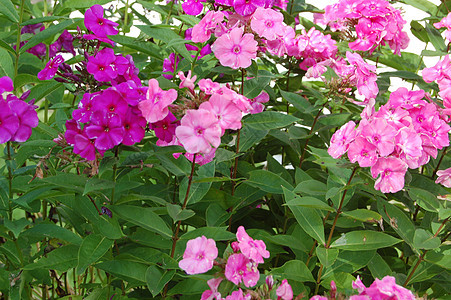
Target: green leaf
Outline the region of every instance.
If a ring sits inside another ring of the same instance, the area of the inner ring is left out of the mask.
[[[301,182],[295,187],[294,192],[303,194],[312,195],[324,196],[326,194],[327,190],[327,185],[322,182],[315,180],[308,180]]]
[[[9,52],[14,56],[16,55],[16,53],[14,49],[7,43],[4,41],[0,39],[0,47],[8,51]]]
[[[399,1],[402,2],[412,6],[419,9],[432,15],[435,15],[437,12],[437,6],[430,2],[426,0],[403,0]]]
[[[24,46],[20,48],[20,54],[24,53],[29,49],[41,43],[54,36],[54,35],[62,32],[68,27],[79,22],[81,20],[74,19],[70,19],[62,22],[56,25],[51,26],[44,30],[39,32],[31,38],[28,41]]]
[[[382,278],[393,273],[390,267],[384,259],[383,259],[377,252],[368,264],[368,267],[371,273],[374,278]]]
[[[210,182],[192,182],[191,186],[187,200],[187,205],[193,204],[199,202],[208,192],[213,182],[209,181]],[[195,180],[213,177],[215,174],[215,163],[211,162],[200,167],[197,172],[198,175],[193,178]],[[189,179],[186,176],[182,181],[179,190],[179,199],[180,203],[184,203],[188,186]]]
[[[256,97],[262,92],[264,88],[266,88],[274,76],[272,73],[265,70],[259,70],[258,72],[258,76],[255,78],[249,80],[245,80],[243,89],[244,89],[243,95],[248,98],[251,99]]]
[[[312,197],[307,196],[303,197],[296,195],[294,198],[288,201],[288,199],[286,205],[293,206],[297,206],[308,207],[332,212],[336,210],[323,201],[319,199]]]
[[[75,268],[77,264],[78,245],[67,245],[56,249],[47,254],[47,257],[43,257],[35,263],[29,264],[22,269],[27,270],[43,269],[48,270],[52,269],[61,272],[65,272],[72,268]]]
[[[305,263],[299,260],[290,260],[280,267],[274,269],[269,273],[280,278],[280,279],[284,279],[293,280],[299,282],[316,282],[312,274],[305,264]]]
[[[283,192],[282,187],[285,187],[289,189],[293,188],[291,184],[279,176],[271,172],[264,170],[257,170],[249,172],[250,178],[245,182],[248,184],[269,193],[282,194]]]
[[[306,233],[316,240],[319,244],[324,245],[325,243],[324,226],[323,221],[316,209],[308,207],[295,206],[287,204],[293,213],[298,223]],[[283,189],[285,201],[295,198],[295,194],[287,189]]]
[[[41,81],[34,75],[28,74],[20,74],[14,78],[14,88],[17,89],[18,89],[27,84],[32,83],[37,83]]]
[[[30,223],[31,222],[24,218],[21,218],[21,219],[10,221],[9,219],[5,219],[4,222],[5,227],[9,229],[14,235],[17,239],[18,238],[20,234],[25,227],[30,224]]]
[[[419,228],[415,231],[413,243],[415,247],[419,249],[428,249],[426,250],[434,249],[439,247],[441,243],[440,239],[438,237],[434,237],[432,233],[423,229]]]
[[[190,218],[195,215],[195,212],[189,209],[184,209],[183,211],[180,205],[179,205],[167,203],[166,205],[169,216],[173,219],[174,223],[178,221],[182,221],[187,219]]]
[[[440,203],[436,196],[430,192],[426,190],[418,188],[408,187],[410,188],[406,188],[407,191],[412,200],[416,201],[419,206],[428,211],[433,212],[438,212],[440,209]]]
[[[9,55],[8,51],[3,48],[0,48],[0,77],[7,76],[11,78],[14,78],[14,68],[13,61],[10,54]]]
[[[298,94],[287,92],[281,90],[281,93],[282,97],[295,107],[298,110],[302,113],[310,113],[316,110],[316,109],[307,99],[302,96]]]
[[[145,208],[136,206],[126,205],[119,205],[117,206],[110,206],[110,209],[123,219],[150,231],[158,233],[165,237],[170,238],[172,237],[172,231],[164,221],[161,217],[160,217],[149,208]]]
[[[225,241],[230,240],[236,238],[235,234],[231,233],[232,232],[227,231],[227,227],[201,227],[203,228],[198,228],[192,231],[190,231],[181,236],[181,239],[186,240],[192,239],[203,235],[216,241]]]
[[[159,60],[163,61],[164,57],[161,53],[161,48],[159,48],[156,44],[143,41],[137,40],[137,38],[119,35],[115,35],[117,36],[109,36],[110,39],[120,44],[148,55]]]
[[[256,145],[268,134],[268,130],[257,130],[253,128],[247,127],[249,126],[245,126],[241,128],[240,137],[240,146],[239,148],[240,152],[244,152],[248,150],[252,147]]]
[[[447,246],[443,246],[439,248],[441,249],[435,249],[431,251],[428,251],[426,255],[425,256],[425,260],[429,262],[437,265],[445,269],[450,270],[451,270],[451,249],[449,245]]]
[[[64,3],[63,7],[65,8],[69,8],[75,10],[75,9],[88,8],[96,4],[103,5],[108,3],[112,1],[110,0],[79,0],[75,1],[64,1]]]
[[[68,17],[60,16],[45,16],[47,17],[43,17],[31,19],[21,23],[21,26],[36,24],[47,22],[49,22],[62,19],[69,19]]]
[[[83,241],[79,249],[78,253],[78,257],[77,274],[80,275],[85,272],[88,266],[94,263],[99,259],[110,249],[113,244],[113,241],[106,238],[100,235],[94,234],[89,234]]]
[[[36,99],[36,102],[47,96],[59,88],[60,88],[64,85],[63,84],[55,81],[47,81],[36,85],[32,88],[30,90],[30,94],[27,99]],[[38,128],[43,128],[41,127],[38,124]],[[56,138],[57,134],[53,136]]]
[[[427,23],[426,24],[426,31],[430,41],[433,45],[436,50],[439,51],[446,51],[446,46],[443,38],[440,32],[434,27],[431,24]]]
[[[382,218],[382,216],[376,212],[372,211],[373,210],[361,209],[357,209],[352,211],[343,212],[343,215],[359,221],[366,222],[379,222]]]
[[[176,272],[175,270],[163,270],[155,266],[150,266],[147,270],[145,276],[146,281],[148,289],[152,293],[153,297],[155,297],[161,292],[164,287],[174,276]]]
[[[348,121],[352,114],[348,113],[334,113],[332,114],[323,115],[318,118],[318,122],[321,124],[331,126],[340,126],[344,124]]]
[[[18,23],[19,21],[19,16],[11,0],[0,0],[0,13],[2,14],[11,21],[15,23]]]
[[[66,173],[59,173],[59,174],[41,179],[41,181],[50,184],[63,188],[75,191],[82,193],[84,190],[85,184],[88,179],[87,177],[74,174]]]
[[[336,260],[338,256],[340,250],[331,248],[328,249],[324,248],[325,247],[321,245],[316,248],[316,254],[319,260],[324,267],[328,267],[332,265]]]
[[[249,115],[243,118],[244,126],[248,126],[253,129],[262,130],[267,130],[285,127],[295,122],[299,121],[299,119],[293,116],[274,111],[265,111],[263,112]]]
[[[384,233],[375,231],[364,230],[362,231],[354,231],[342,234],[342,236],[331,244],[331,248],[344,249],[344,250],[357,251],[370,250],[383,248],[391,246],[402,241],[389,235]]]
[[[213,203],[207,208],[206,213],[206,218],[207,226],[210,227],[216,227],[221,225],[229,219],[230,215],[230,213],[218,204],[217,203]]]
[[[92,178],[87,181],[84,189],[83,196],[93,191],[97,191],[102,190],[111,189],[115,187],[116,183],[112,181],[108,180],[100,179],[96,178]]]
[[[30,239],[32,238],[38,241],[46,237],[60,239],[72,244],[79,245],[82,243],[82,239],[77,235],[71,231],[65,228],[56,225],[52,223],[41,223],[37,224],[23,232],[22,235],[26,236]]]
[[[157,158],[161,161],[161,163],[168,171],[177,176],[187,176],[190,174],[191,164],[186,158],[182,155],[177,159],[174,158],[172,154],[164,153],[160,153],[156,153]]]
[[[427,32],[423,26],[419,23],[418,22],[413,20],[410,24],[412,34],[420,40],[425,43],[427,43],[429,42],[429,38]]]
[[[95,267],[101,269],[118,277],[124,280],[129,281],[137,281],[141,284],[143,284],[147,281],[145,277],[148,266],[142,263],[134,262],[136,261],[122,260],[118,259],[116,260],[106,261],[95,265]]]

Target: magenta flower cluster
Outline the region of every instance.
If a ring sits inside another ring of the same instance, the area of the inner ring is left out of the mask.
[[[402,17],[400,10],[393,8],[389,2],[384,0],[341,0],[337,3],[332,5],[326,6],[324,14],[315,14],[316,22],[331,26],[331,30],[340,31],[346,31],[355,29],[356,36],[355,40],[349,43],[350,50],[359,51],[368,51],[371,53],[380,45],[384,45],[388,44],[395,54],[400,55],[400,51],[408,46],[409,40],[407,33],[401,30],[406,22]]]
[[[362,167],[371,167],[371,175],[376,179],[375,188],[384,193],[393,193],[401,190],[404,186],[404,177],[408,168],[415,169],[427,163],[432,155],[436,159],[438,150],[449,145],[448,133],[451,128],[441,113],[442,109],[438,107],[435,103],[424,100],[425,94],[424,90],[414,91],[409,91],[405,88],[400,88],[390,95],[389,101],[376,112],[370,102],[362,114],[362,119],[356,129],[356,125],[352,120],[341,127],[332,137],[328,153],[335,158],[340,158],[346,151],[351,162],[357,162]]]
[[[10,141],[21,142],[27,141],[30,137],[32,133],[32,128],[37,127],[39,122],[37,114],[35,110],[38,107],[34,105],[34,99],[28,103],[24,100],[28,97],[29,92],[25,93],[19,98],[13,94],[8,94],[5,100],[3,93],[8,92],[12,92],[14,88],[12,79],[6,76],[0,78],[0,144],[2,144]]]

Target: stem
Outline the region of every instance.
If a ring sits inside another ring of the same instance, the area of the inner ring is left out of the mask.
[[[191,67],[191,73],[195,72],[194,71],[194,68],[200,54],[202,47],[199,47],[199,48],[193,61]],[[176,65],[176,60],[175,63]]]
[[[115,162],[113,166],[113,172],[112,179],[114,183],[116,183],[117,167],[118,153],[119,149],[117,145],[116,147],[115,152]],[[115,190],[115,186],[113,186],[112,191],[111,199],[110,204],[112,205],[114,202]]]
[[[425,256],[428,251],[429,250],[425,250],[421,256],[418,259],[416,263],[410,272],[403,285],[405,287],[407,286],[409,282],[412,278],[415,272],[421,263],[424,259]],[[440,232],[446,224],[449,219],[449,217],[442,222],[442,223],[434,235],[434,237],[437,237]],[[448,237],[445,237],[445,241],[446,239]],[[444,240],[440,241],[443,242]]]
[[[445,147],[439,160],[435,169],[434,170],[433,174],[432,174],[431,178],[434,178],[435,175],[438,170],[441,163],[447,151],[447,148],[449,147]]]
[[[124,28],[127,25],[128,21],[128,16],[129,4],[129,0],[127,0],[126,3],[125,11],[124,20]],[[125,35],[125,30],[124,33]]]
[[[174,7],[174,1],[176,0],[172,0],[171,3],[170,9],[166,20],[165,19],[165,24],[168,24],[170,17],[172,13],[173,5]]]
[[[20,13],[19,17],[18,28],[16,44],[16,49],[15,68],[15,77],[17,77],[18,73],[18,69],[20,52],[21,32],[21,24],[23,20],[23,16],[24,12],[25,4],[24,5],[25,0],[22,0],[21,2],[20,9]]]
[[[8,170],[8,174],[9,194],[9,207],[8,216],[10,221],[12,221],[12,211],[13,213],[12,206],[13,193],[12,186],[12,178],[13,180],[11,161],[12,161],[11,152],[10,147],[11,149],[11,143],[12,142],[8,141],[6,146],[7,148],[7,153],[8,167],[7,165]]]
[[[314,129],[315,126],[321,113],[325,106],[326,106],[327,102],[325,103],[324,103],[320,110],[318,112],[314,119],[312,126],[309,132],[309,136],[310,135],[313,133]],[[302,165],[305,155],[310,138],[311,137],[307,138],[300,158],[299,168],[301,169]]]

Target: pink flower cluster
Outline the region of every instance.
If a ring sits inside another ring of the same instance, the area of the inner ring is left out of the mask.
[[[402,31],[403,27],[406,22],[402,17],[400,10],[393,8],[389,2],[385,0],[340,0],[338,3],[326,6],[324,14],[315,14],[316,22],[328,25],[334,30],[338,30],[345,31],[355,29],[357,36],[355,40],[349,43],[349,47],[355,51],[368,51],[372,52],[380,45],[384,45],[388,44],[395,54],[400,55],[400,51],[408,46],[409,40],[406,32]]]
[[[361,167],[371,167],[371,174],[376,179],[375,188],[384,193],[393,193],[401,190],[404,186],[404,177],[408,168],[415,169],[427,163],[432,155],[435,159],[438,150],[449,145],[449,132],[451,128],[441,116],[440,109],[435,104],[423,100],[425,92],[421,90],[417,91],[409,91],[405,88],[400,88],[391,94],[388,103],[382,106],[376,113],[369,103],[357,128],[355,123],[351,121],[341,127],[332,137],[328,151],[333,158],[340,158],[346,151],[351,162],[358,162]]]
[[[182,260],[179,263],[179,267],[189,274],[199,274],[204,273],[212,269],[214,265],[222,266],[224,277],[238,286],[242,284],[246,287],[254,287],[259,279],[260,274],[257,268],[258,264],[264,262],[264,258],[269,258],[270,254],[266,249],[264,241],[252,239],[246,232],[243,226],[240,226],[236,232],[237,241],[230,244],[234,252],[228,256],[225,265],[215,262],[219,252],[213,239],[208,239],[204,236],[188,241]],[[202,295],[201,300],[219,299],[223,299],[218,289],[220,284],[224,280],[223,276],[209,279],[207,283],[210,289],[205,291]],[[276,292],[279,299],[290,300],[294,297],[291,287],[286,280],[283,280],[279,286]],[[246,293],[240,288],[224,299],[251,299],[251,294]],[[274,281],[270,275],[266,278],[267,291],[273,288]]]
[[[433,24],[435,28],[439,29],[445,27],[444,35],[448,42],[451,42],[451,13],[448,13],[448,15],[438,22]]]
[[[358,290],[359,295],[354,295],[350,297],[350,300],[360,300],[383,299],[395,299],[412,300],[416,299],[411,291],[401,286],[396,284],[395,278],[391,276],[386,276],[381,280],[376,278],[374,282],[368,287],[365,286],[360,279],[358,275],[357,278],[352,285],[354,289]]]
[[[438,84],[440,90],[439,94],[443,101],[443,106],[447,109],[446,112],[449,116],[451,113],[449,112],[451,109],[451,61],[449,55],[446,55],[443,60],[439,61],[436,65],[430,68],[426,68],[422,70],[422,77],[427,83],[436,81]]]
[[[12,79],[6,76],[0,78],[0,145],[9,141],[22,142],[28,140],[32,133],[32,129],[38,125],[39,120],[35,109],[38,107],[34,105],[34,99],[28,103],[24,101],[28,96],[29,92],[25,93],[19,98],[13,94],[8,94],[4,100],[3,93],[8,92],[12,92],[14,89]]]
[[[108,43],[112,45],[115,43],[108,38],[109,35],[114,35],[118,34],[117,28],[118,24],[105,18],[104,17],[104,10],[102,6],[98,4],[96,4],[86,11],[85,16],[84,23],[87,29],[93,33],[91,34],[86,34],[82,37],[87,40],[96,40]]]

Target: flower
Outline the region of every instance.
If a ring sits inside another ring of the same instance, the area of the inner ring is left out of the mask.
[[[241,124],[242,114],[241,110],[237,107],[228,95],[213,94],[208,101],[201,104],[198,108],[207,110],[211,112],[217,117],[218,123],[222,130],[222,135],[226,129],[230,129],[237,130],[241,128]]]
[[[147,122],[142,116],[140,111],[136,108],[129,108],[126,113],[123,117],[123,123],[122,123],[124,130],[124,135],[123,139],[122,144],[127,145],[133,145],[139,142],[144,138],[145,134],[145,130]]]
[[[445,170],[438,170],[436,174],[439,176],[435,182],[449,188],[451,187],[451,168],[449,168]]]
[[[233,6],[238,14],[242,16],[247,16],[253,13],[257,8],[258,7],[263,7],[267,6],[265,0],[234,0],[233,2]]]
[[[224,299],[227,300],[249,300],[253,297],[249,294],[244,295],[242,290],[240,287],[239,290],[235,291],[232,292],[231,295],[228,296]]]
[[[252,287],[256,285],[258,280],[260,276],[259,272],[255,264],[244,255],[240,253],[238,254],[233,254],[228,258],[225,269],[225,277],[230,281],[237,285],[243,282],[246,287]]]
[[[176,135],[180,142],[189,153],[203,153],[205,154],[210,152],[212,147],[217,148],[221,141],[221,130],[216,117],[212,112],[204,109],[199,109],[197,110],[188,110],[185,115],[181,120],[181,125],[176,128]]]
[[[257,47],[258,43],[254,39],[253,35],[249,33],[243,34],[243,28],[233,28],[230,32],[223,35],[214,42],[212,46],[212,50],[223,66],[228,66],[234,69],[241,68],[246,68],[250,66],[252,59],[256,58],[257,52]]]
[[[331,139],[329,148],[328,149],[328,153],[334,158],[338,158],[345,153],[348,149],[351,142],[355,139],[356,135],[355,126],[357,125],[353,121],[349,121],[349,122],[342,126],[339,130],[335,132]]]
[[[260,36],[269,40],[275,40],[279,33],[281,33],[283,28],[283,17],[282,13],[281,13],[269,8],[267,9],[260,7],[258,7],[254,13],[251,18],[251,26],[252,30],[256,32]]]
[[[276,293],[279,299],[288,300],[292,300],[293,298],[293,293],[292,289],[290,285],[286,279],[284,279],[279,287],[277,288]]]
[[[44,69],[39,72],[37,76],[39,80],[48,80],[53,78],[58,70],[59,65],[63,63],[64,61],[63,56],[59,55],[54,58],[54,59],[49,61],[46,65]]]
[[[86,129],[86,134],[89,139],[95,139],[95,147],[100,150],[107,150],[111,149],[115,146],[122,142],[124,135],[124,129],[122,125],[122,120],[118,114],[111,113],[104,111],[97,111],[93,113],[91,119],[91,123]]]
[[[19,127],[19,120],[17,116],[11,110],[9,106],[6,101],[0,99],[0,144],[10,141],[18,129]]]
[[[87,10],[85,14],[84,23],[87,29],[92,31],[97,37],[105,38],[109,35],[114,35],[118,34],[118,30],[115,28],[118,24],[109,20],[105,19],[103,16],[104,11],[101,5],[96,4]]]
[[[353,283],[353,288],[359,290],[359,296],[367,296],[367,298],[352,298],[357,300],[366,299],[393,299],[414,300],[415,297],[411,291],[401,286],[397,285],[394,277],[390,276],[386,276],[381,280],[376,278],[370,287],[366,288],[361,281],[359,277]]]
[[[207,283],[210,288],[210,290],[206,290],[202,293],[201,298],[201,300],[211,300],[215,299],[220,300],[222,299],[221,295],[218,291],[218,288],[223,279],[224,278],[218,277],[220,278],[213,278],[207,281]]]
[[[14,99],[7,102],[12,111],[17,117],[19,121],[19,126],[17,130],[14,134],[10,140],[18,142],[23,142],[27,141],[30,137],[32,133],[32,129],[38,126],[39,121],[38,116],[35,110],[36,106],[32,104],[26,102],[17,98]]]
[[[223,21],[224,17],[224,13],[220,11],[209,11],[202,19],[201,21],[192,28],[191,36],[191,40],[196,43],[203,43],[209,40],[212,32],[216,29],[217,25]]]
[[[185,13],[189,15],[193,15],[195,16],[201,13],[203,8],[203,4],[200,2],[204,2],[207,0],[186,0],[182,5],[182,7]]]
[[[213,267],[213,263],[218,255],[218,250],[216,247],[215,241],[212,239],[208,239],[204,236],[191,240],[190,239],[187,243],[185,251],[183,255],[183,259],[179,263],[179,267],[185,271],[189,275],[205,273]]]
[[[105,48],[100,51],[94,56],[90,56],[88,59],[87,70],[90,74],[93,74],[95,79],[102,82],[107,82],[117,77],[117,72],[113,68],[112,64],[116,61],[116,57],[113,49],[109,48]]]
[[[246,232],[243,226],[240,226],[238,229],[236,234],[238,242],[238,246],[243,254],[252,261],[258,264],[264,262],[264,258],[269,258],[270,254],[266,249],[265,243],[261,240],[255,240],[250,237]]]
[[[178,74],[181,81],[180,85],[179,86],[180,89],[185,87],[189,89],[190,91],[194,91],[194,82],[196,81],[197,77],[196,75],[192,76],[191,70],[189,70],[187,75],[185,76],[183,72],[181,70]]]
[[[0,78],[0,96],[5,92],[10,92],[14,90],[13,82],[11,78],[7,76],[4,76]]]
[[[392,156],[387,158],[383,157],[379,158],[375,164],[371,168],[371,173],[374,179],[380,175],[380,176],[375,183],[375,189],[379,190],[383,193],[394,193],[400,191],[404,186],[404,177],[406,173],[408,167],[406,163],[400,159]]]
[[[138,106],[141,111],[143,115],[149,123],[154,123],[158,121],[162,120],[168,115],[169,111],[168,106],[174,102],[177,98],[177,94],[176,90],[172,89],[165,91],[160,88],[157,79],[149,79],[149,86],[146,97],[146,100],[139,102]]]

